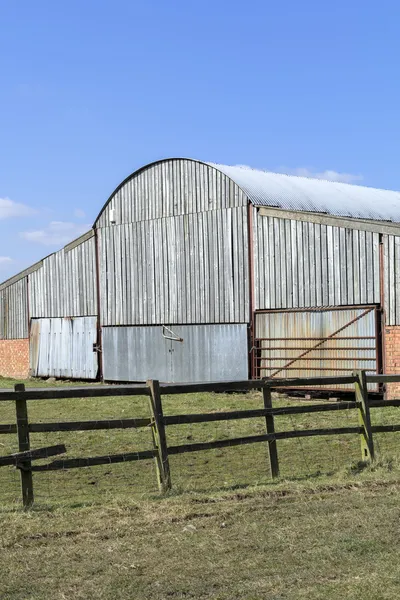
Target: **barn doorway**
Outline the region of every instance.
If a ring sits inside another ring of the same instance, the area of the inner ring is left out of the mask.
[[[164,382],[197,382],[234,380],[239,381],[248,379],[248,361],[247,324],[225,324],[178,325],[102,327],[103,346],[102,350],[103,368],[103,378],[107,381],[144,381],[148,379],[157,379]]]
[[[260,311],[255,313],[255,335],[252,366],[254,378],[272,377],[277,378],[313,377],[347,375],[355,370],[364,369],[371,373],[380,372],[380,343],[378,306],[374,305],[364,306],[285,310]]]

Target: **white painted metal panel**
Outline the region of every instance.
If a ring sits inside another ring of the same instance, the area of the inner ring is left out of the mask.
[[[93,348],[97,338],[97,317],[78,317],[70,318],[33,319],[31,323],[30,342],[30,361],[31,375],[36,376],[47,377],[51,376],[56,377],[80,379],[96,379],[98,370],[97,352]]]

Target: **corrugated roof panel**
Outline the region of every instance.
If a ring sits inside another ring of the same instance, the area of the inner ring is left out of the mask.
[[[400,222],[400,192],[384,190],[355,185],[263,171],[240,166],[230,166],[208,163],[230,177],[246,194],[254,205],[262,205],[297,211],[317,212],[346,217]]]

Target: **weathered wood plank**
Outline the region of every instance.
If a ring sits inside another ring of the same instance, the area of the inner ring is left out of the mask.
[[[136,428],[147,427],[153,422],[150,418],[137,418],[135,419],[105,420],[94,421],[60,422],[34,423],[29,424],[29,430],[31,433],[46,432],[61,432],[101,430]],[[1,426],[0,424],[0,434],[1,432]]]
[[[3,434],[15,434],[17,431],[17,426],[14,424],[0,424],[0,435]]]
[[[271,381],[272,389],[279,387],[279,388],[283,387],[292,388],[296,387],[315,386],[337,385],[342,384],[351,384],[355,382],[355,379],[353,375],[347,376],[340,376],[336,377],[330,376],[323,377],[303,378],[272,379]]]
[[[282,432],[276,432],[273,434],[266,434],[221,440],[176,446],[172,446],[168,448],[169,455],[226,447],[230,447],[273,440],[284,439],[290,439],[302,437],[311,437],[325,435],[334,435],[357,434],[363,430],[359,427],[344,427],[346,428],[322,429],[297,430]]]
[[[252,390],[261,389],[263,384],[261,380],[248,380],[244,381],[209,382],[189,384],[160,384],[160,390],[162,394],[172,394],[170,395],[204,392],[243,392]]]
[[[268,415],[288,415],[347,410],[357,408],[354,401],[341,402],[296,406],[277,407],[270,409],[255,409],[206,413],[199,413],[176,415],[168,415],[163,417],[165,426],[193,423],[198,423],[264,417]],[[92,421],[35,423],[29,423],[29,433],[81,431],[134,428],[148,427],[152,422],[151,418]],[[393,400],[389,401],[370,401],[370,408],[382,408],[392,406],[400,406],[400,400]],[[16,424],[0,424],[0,434],[12,434],[17,432]]]
[[[263,388],[263,397],[264,405],[265,409],[271,411],[270,413],[265,415],[266,427],[267,434],[275,434],[274,417],[272,413],[272,400],[271,389],[268,385]],[[269,453],[270,465],[272,478],[275,478],[279,477],[279,465],[276,439],[272,439],[268,441]]]
[[[72,398],[86,398],[99,397],[122,396],[147,396],[151,393],[145,384],[135,385],[103,385],[79,387],[33,388],[23,391],[13,392],[8,389],[0,389],[0,401],[13,401],[19,398],[23,398],[26,400],[52,400]]]
[[[21,468],[25,468],[25,464],[27,459],[32,460],[44,458],[51,456],[58,455],[66,452],[66,448],[64,444],[58,444],[60,445],[51,446],[38,449],[29,450],[24,452],[21,452],[6,456],[0,456],[0,466],[4,466],[11,465],[21,466]]]
[[[171,479],[165,428],[163,413],[160,390],[160,385],[158,380],[148,380],[147,384],[151,392],[149,400],[153,420],[152,423],[152,434],[156,460],[157,472],[160,490],[164,492],[171,489]]]
[[[394,399],[392,400],[369,400],[368,404],[370,408],[378,408],[395,407],[399,407],[400,405],[400,399]]]
[[[243,419],[258,417],[264,417],[268,415],[284,415],[303,414],[321,412],[327,412],[353,409],[357,408],[355,402],[350,401],[346,402],[328,403],[311,405],[278,407],[273,408],[255,409],[208,413],[199,413],[176,415],[172,415],[164,416],[164,423],[166,426],[192,423],[197,423]]]
[[[22,397],[18,397],[20,392],[22,395],[25,389],[24,384],[16,384],[14,387],[16,398],[15,402],[18,445],[19,452],[22,453],[30,450],[30,445],[28,419],[28,415],[26,399]],[[31,460],[27,458],[21,461],[24,468],[20,470],[21,486],[23,505],[25,509],[32,505],[34,500],[33,485],[33,481],[31,467]]]
[[[149,388],[145,384],[135,385],[96,386],[74,387],[66,388],[62,387],[56,388],[34,388],[28,389],[23,392],[13,392],[8,389],[0,390],[0,401],[12,401],[20,397],[26,400],[52,400],[72,398],[84,398],[118,396],[150,396]],[[181,394],[201,392],[229,392],[233,391],[242,392],[253,390],[262,389],[264,383],[260,380],[246,380],[244,381],[210,382],[190,384],[160,384],[160,390],[162,394]],[[325,377],[273,379],[269,380],[272,389],[286,387],[322,386],[355,383],[355,376],[342,376],[336,377],[329,376]],[[371,375],[366,377],[368,382],[378,382],[400,381],[400,375]]]
[[[400,430],[400,424],[394,424],[392,425],[384,425],[372,426],[371,429],[373,433],[382,433],[399,432]]]
[[[29,423],[29,433],[56,432],[62,432],[100,430],[122,429],[148,427],[153,421],[149,418],[137,418],[135,419],[105,420],[93,421],[52,422],[38,423]],[[17,429],[15,424],[0,424],[0,434],[9,434],[16,433]]]
[[[105,464],[114,464],[123,462],[127,462],[139,460],[153,459],[155,455],[155,450],[147,450],[145,451],[141,451],[122,454],[110,455],[82,458],[69,459],[53,461],[46,465],[42,465],[32,466],[32,470],[35,471],[63,470],[67,469],[88,467],[95,466],[99,466]]]
[[[400,382],[400,375],[387,375],[383,374],[373,375],[367,374],[366,377],[367,383],[383,383]]]
[[[358,417],[361,428],[360,440],[361,444],[361,453],[363,461],[374,461],[374,447],[372,434],[370,413],[368,401],[368,392],[365,371],[356,371],[354,374],[358,377],[355,386],[356,401],[358,409]]]

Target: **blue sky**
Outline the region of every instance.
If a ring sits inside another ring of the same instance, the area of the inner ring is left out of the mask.
[[[400,132],[399,25],[400,7],[395,1],[370,2],[351,0],[329,3],[313,0],[271,2],[267,0],[221,0],[194,2],[187,0],[108,1],[0,0],[0,282],[63,245],[87,229],[116,185],[137,167],[166,156],[185,156],[229,164],[244,164],[259,168],[320,176],[373,186],[400,190],[399,149]]]

